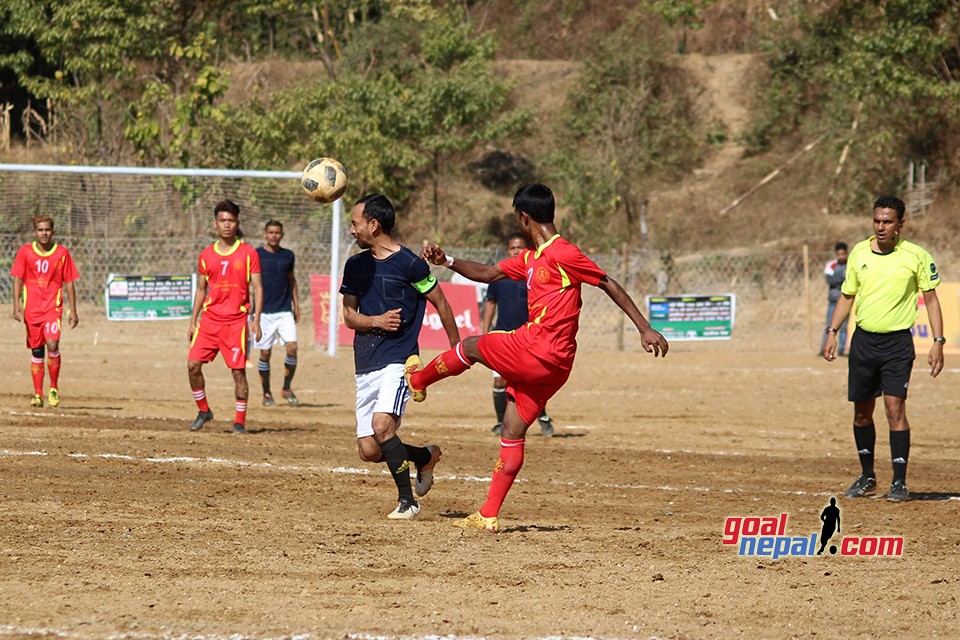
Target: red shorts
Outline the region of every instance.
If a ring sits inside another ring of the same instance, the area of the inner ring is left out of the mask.
[[[212,361],[218,352],[221,353],[226,364],[231,369],[245,369],[246,357],[247,317],[231,322],[220,322],[201,316],[189,350],[188,360],[194,360],[206,363]]]
[[[26,344],[29,349],[35,349],[45,345],[48,340],[54,340],[59,341],[61,337],[61,313],[52,312],[38,321],[25,322],[26,330]]]
[[[485,363],[507,381],[506,392],[514,398],[520,418],[529,426],[535,422],[551,397],[563,386],[569,377],[573,362],[558,364],[546,362],[536,356],[538,346],[531,343],[525,330],[523,328],[514,332],[491,332],[480,337],[477,345]]]

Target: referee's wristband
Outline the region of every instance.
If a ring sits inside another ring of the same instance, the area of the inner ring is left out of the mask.
[[[838,332],[838,329],[831,327],[827,326],[824,333],[827,334],[834,333],[834,334]]]
[[[447,254],[446,258],[445,263],[447,267],[452,267],[452,264],[453,266],[455,260],[453,256]]]
[[[946,341],[945,337],[941,336],[942,337],[934,337],[933,340],[934,343],[943,345]]]

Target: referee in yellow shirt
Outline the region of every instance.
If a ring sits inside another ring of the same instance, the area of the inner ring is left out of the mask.
[[[882,393],[890,432],[890,446],[894,478],[886,499],[898,502],[909,500],[906,475],[910,444],[910,430],[905,407],[908,386],[915,355],[911,332],[918,315],[917,300],[919,291],[923,295],[934,339],[928,357],[931,376],[936,377],[943,369],[943,324],[941,308],[935,289],[940,281],[936,266],[930,254],[923,248],[901,238],[905,208],[904,201],[894,197],[881,197],[874,203],[873,216],[874,236],[855,245],[848,257],[846,277],[832,319],[827,327],[823,355],[829,361],[835,360],[837,353],[837,331],[853,306],[856,318],[856,330],[852,338],[849,356],[848,399],[854,403],[854,436],[862,469],[861,474],[844,494],[848,498],[862,497],[875,489],[874,452],[876,434],[873,417],[876,400]]]

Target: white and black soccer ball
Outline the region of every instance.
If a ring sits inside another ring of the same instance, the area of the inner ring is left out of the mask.
[[[332,158],[323,157],[311,161],[304,169],[301,178],[301,185],[310,198],[317,202],[326,203],[333,202],[341,197],[347,186],[347,175],[341,163]]]

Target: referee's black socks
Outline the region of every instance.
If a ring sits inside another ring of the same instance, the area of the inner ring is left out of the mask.
[[[899,431],[890,431],[890,446],[894,481],[899,480],[905,484],[910,445],[910,429]]]
[[[875,477],[874,462],[874,454],[876,435],[874,422],[863,427],[854,425],[853,432],[863,475],[869,477]],[[891,448],[892,446],[892,437],[891,439]]]

